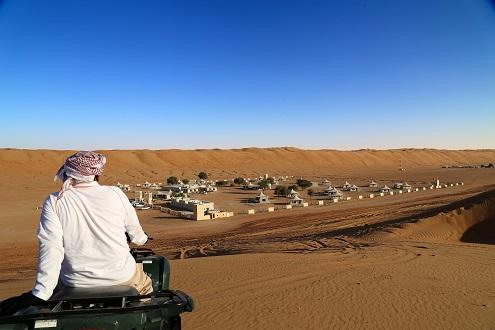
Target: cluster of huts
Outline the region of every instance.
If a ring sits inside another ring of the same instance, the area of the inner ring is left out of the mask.
[[[361,189],[356,185],[346,181],[339,189],[333,186],[329,180],[325,180],[320,184],[326,187],[322,191],[314,193],[316,195],[325,197],[331,199],[344,199],[344,192],[357,192]],[[394,190],[405,191],[410,191],[414,188],[405,181],[395,183],[392,188],[386,185],[380,186],[375,180],[371,180],[366,187],[368,191],[381,193],[385,194],[390,193]],[[298,192],[293,189],[287,194],[288,204],[293,205],[300,205],[304,204],[304,200],[299,196]],[[264,193],[263,190],[259,190],[258,195],[257,195],[250,199],[250,203],[261,204],[270,203],[270,197]],[[248,190],[258,190],[258,186],[250,182],[245,185],[241,188]],[[437,187],[440,185],[438,179],[432,183],[432,186]]]
[[[374,180],[370,181],[367,188],[371,188],[376,190],[366,189],[370,192],[379,192],[379,195],[375,195],[375,193],[371,193],[368,195],[370,199],[377,196],[394,195],[396,193],[401,194],[405,192],[408,193],[415,191],[417,192],[421,190],[424,191],[430,189],[437,189],[463,185],[463,182],[458,183],[440,184],[439,179],[434,179],[430,186],[425,186],[413,189],[411,185],[406,182],[396,182],[391,189],[386,185],[380,187]],[[338,189],[332,187],[329,181],[325,180],[322,184],[328,185],[323,194],[332,197],[332,203],[335,203],[342,199],[347,200],[351,200],[351,196],[344,197],[344,194]],[[299,195],[297,191],[291,189],[287,195],[288,203],[281,209],[289,209],[293,206],[308,206]],[[259,203],[269,203],[269,197],[261,190],[253,201]],[[347,182],[341,187],[343,191],[357,191],[356,186]],[[316,201],[314,204],[321,206],[326,205],[322,199]],[[246,214],[254,214],[257,212],[253,209],[249,209]],[[268,207],[267,212],[272,212],[276,209],[273,207]],[[366,197],[360,194],[357,199],[361,200]]]
[[[305,206],[305,204],[304,199],[300,197],[298,192],[293,189],[291,189],[286,196],[288,200],[288,204],[294,206]],[[253,204],[254,203],[259,204],[263,204],[270,203],[270,199],[269,196],[264,193],[263,190],[260,190],[257,196],[256,196],[251,200]]]
[[[217,187],[211,184],[199,184],[195,183],[191,184],[183,184],[179,183],[179,184],[166,185],[162,186],[160,190],[163,191],[169,191],[173,193],[183,193],[185,194],[202,193],[204,194],[217,191]]]
[[[136,209],[148,209],[153,206],[153,202],[154,198],[165,202],[165,206],[156,207],[163,212],[193,220],[206,220],[231,217],[235,213],[221,210],[215,208],[214,203],[212,202],[189,198],[188,194],[216,192],[218,188],[212,184],[200,183],[187,184],[182,183],[160,186],[159,190],[155,192],[148,191],[144,192],[140,190],[135,190],[135,198],[130,201]],[[151,185],[140,185],[144,188],[153,189]]]
[[[151,183],[147,182],[140,184],[136,184],[136,189],[134,192],[134,198],[130,199],[131,204],[138,210],[145,210],[153,207],[153,201],[160,200],[172,208],[160,207],[162,211],[176,214],[190,219],[201,220],[228,217],[233,215],[233,213],[215,209],[213,203],[189,198],[188,194],[205,194],[217,191],[217,188],[212,181],[201,180],[201,182],[196,182],[186,184],[180,181],[176,184],[170,184],[164,185],[161,183]],[[119,182],[116,186],[126,192],[132,191],[130,185],[126,184],[122,184]],[[140,189],[146,189],[149,191],[144,191]]]
[[[215,209],[213,203],[189,198],[188,194],[205,194],[218,191],[215,182],[202,180],[198,183],[195,179],[194,182],[186,184],[182,182],[164,185],[160,183],[152,183],[146,182],[142,184],[137,184],[136,187],[157,191],[149,191],[135,190],[135,198],[131,200],[135,208],[140,209],[146,209],[153,206],[153,199],[160,199],[166,203],[166,207],[158,207],[163,211],[184,217],[189,219],[202,220],[228,217],[233,216],[233,212],[222,211]],[[406,182],[395,182],[391,189],[387,184],[380,186],[376,181],[372,180],[368,183],[367,187],[360,187],[346,181],[343,185],[338,188],[333,186],[329,180],[324,180],[321,184],[324,188],[312,194],[314,195],[324,196],[336,202],[341,199],[351,199],[351,197],[345,197],[344,193],[358,192],[361,188],[371,192],[379,192],[382,196],[385,194],[393,194],[396,189],[399,193],[412,191],[412,186]],[[249,200],[250,203],[261,204],[266,204],[271,203],[270,198],[257,184],[262,180],[268,180],[268,175],[266,174],[255,179],[245,179],[246,183],[241,188],[247,190],[259,190],[258,194]],[[285,197],[287,198],[287,208],[301,206],[309,206],[295,189],[291,188]],[[289,178],[288,176],[272,177],[270,181],[276,184]],[[430,189],[439,188],[443,187],[437,178],[431,184]],[[131,191],[130,185],[118,183],[117,186],[124,191]],[[314,187],[319,184],[312,182]],[[319,205],[324,205],[320,199]],[[358,196],[360,200],[364,196]],[[374,194],[370,194],[371,199]],[[427,189],[423,186],[423,190]]]
[[[377,191],[381,193],[389,193],[392,189],[385,184],[381,188],[375,180],[371,180],[366,188],[377,189],[372,191]],[[324,195],[334,198],[338,198],[343,197],[343,193],[336,188],[329,185],[324,191]],[[342,191],[347,192],[358,192],[360,188],[357,185],[348,183],[347,180],[342,187]],[[412,189],[412,186],[406,182],[398,182],[394,184],[393,189],[409,190]]]
[[[146,182],[143,184],[136,184],[136,188],[143,189],[156,190],[156,192],[148,192],[152,195],[157,198],[167,200],[171,199],[174,195],[181,194],[181,195],[194,194],[205,194],[218,191],[218,188],[212,183],[199,183],[185,184],[180,182],[177,184],[169,184],[165,185],[154,183],[150,183]],[[130,185],[126,184],[117,183],[116,186],[126,192],[131,191]],[[136,195],[143,192],[140,190],[136,190]]]
[[[290,177],[288,176],[281,176],[271,177],[270,178],[268,174],[263,175],[265,176],[260,176],[256,178],[243,178],[245,184],[241,185],[241,189],[246,190],[256,190],[260,189],[260,185],[259,184],[261,181],[270,179],[270,181],[267,185],[269,190],[285,181]]]

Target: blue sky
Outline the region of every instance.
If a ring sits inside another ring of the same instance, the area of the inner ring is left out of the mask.
[[[429,0],[253,1],[104,1],[100,0],[60,1],[0,0],[0,147],[73,149],[184,148],[213,148],[285,146],[340,149],[422,147],[449,148],[495,148],[495,11],[493,3],[487,0]]]

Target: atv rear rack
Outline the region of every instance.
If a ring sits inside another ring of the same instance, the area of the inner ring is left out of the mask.
[[[146,295],[92,298],[74,299],[64,299],[52,301],[48,301],[42,305],[29,307],[29,309],[24,311],[22,315],[4,316],[0,316],[0,324],[6,324],[33,320],[48,319],[59,319],[76,315],[89,315],[120,314],[132,312],[144,311],[160,309],[167,309],[173,312],[173,314],[179,314],[183,312],[191,312],[194,308],[194,302],[188,295],[180,291],[165,290]]]

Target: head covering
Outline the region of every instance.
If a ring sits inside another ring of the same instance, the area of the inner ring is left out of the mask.
[[[55,176],[54,180],[60,179],[59,180],[63,181],[63,185],[58,195],[58,200],[62,197],[64,192],[72,188],[72,185],[76,182],[90,182],[94,181],[96,175],[102,175],[106,162],[106,158],[104,155],[91,151],[80,151],[68,157],[65,162],[60,168]]]

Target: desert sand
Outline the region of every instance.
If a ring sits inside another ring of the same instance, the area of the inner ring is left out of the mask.
[[[464,186],[359,201],[355,200],[330,206],[237,216],[224,220],[197,222],[164,217],[156,209],[139,213],[143,228],[155,237],[148,246],[170,258],[172,266],[172,287],[190,293],[198,303],[197,310],[182,317],[185,329],[311,329],[348,328],[422,328],[495,329],[495,169],[442,169],[443,165],[495,163],[495,150],[460,151],[407,149],[379,151],[373,150],[343,151],[284,148],[261,149],[251,148],[239,150],[223,150],[103,151],[109,158],[103,183],[155,181],[162,182],[166,176],[193,177],[199,170],[206,170],[213,179],[229,179],[237,175],[251,176],[265,174],[302,176],[314,179],[329,178],[333,181],[404,180],[418,185],[436,177],[449,181],[465,181]],[[0,192],[1,222],[0,298],[28,290],[32,285],[36,267],[37,247],[34,235],[41,205],[47,194],[59,188],[52,181],[53,175],[71,151],[27,150],[0,150]],[[406,172],[397,171],[401,160]]]

